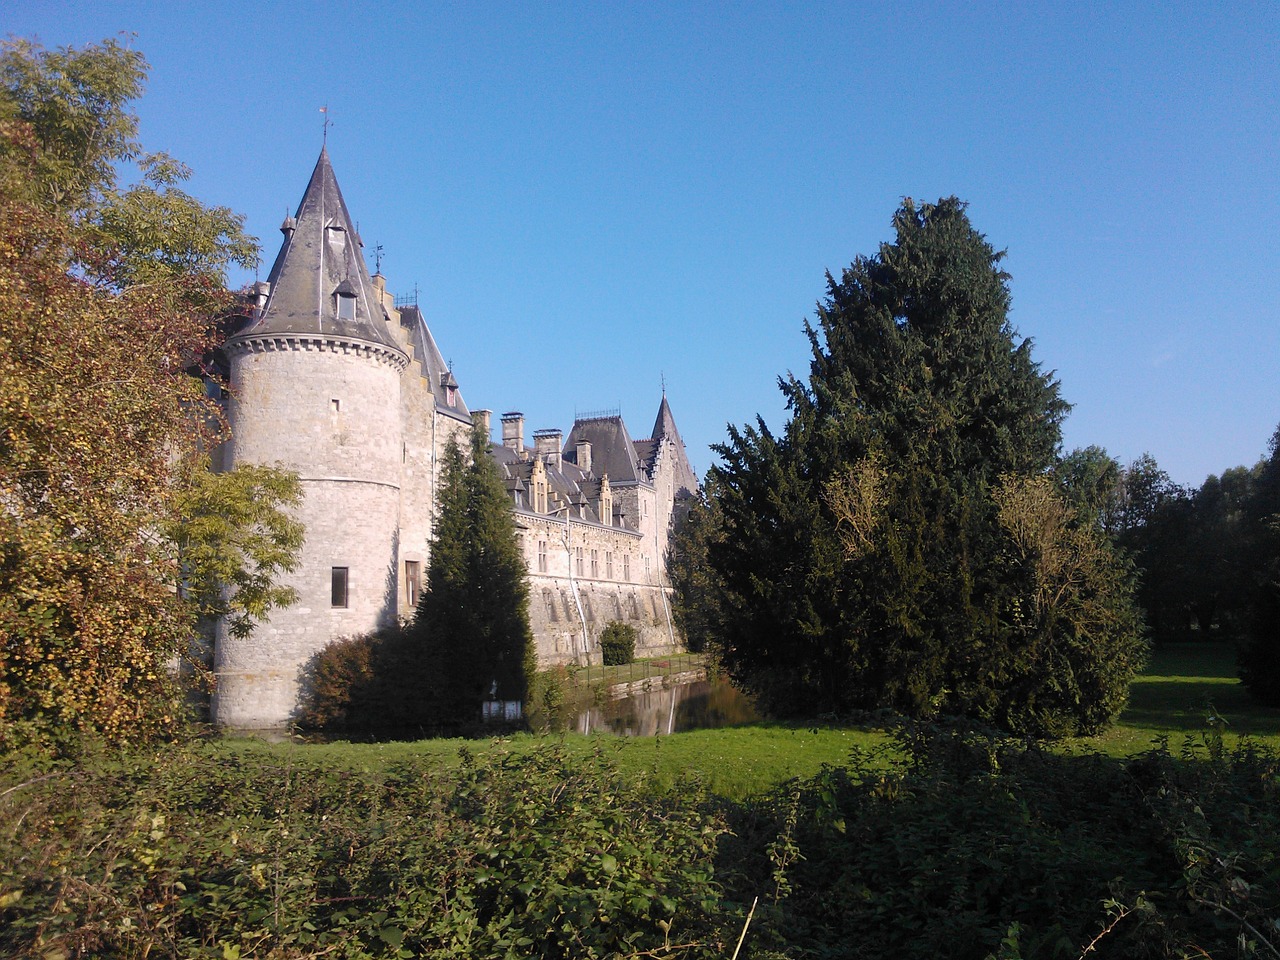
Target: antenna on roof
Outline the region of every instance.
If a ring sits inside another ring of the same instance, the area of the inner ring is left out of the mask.
[[[329,109],[327,104],[319,109],[319,112],[325,115],[322,125],[322,143],[327,144],[327,131],[332,122],[328,115]]]

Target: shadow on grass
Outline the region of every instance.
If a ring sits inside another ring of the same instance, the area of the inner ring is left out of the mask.
[[[1227,731],[1239,735],[1280,736],[1280,710],[1265,708],[1252,701],[1236,677],[1233,650],[1228,644],[1214,645],[1183,645],[1156,650],[1145,674],[1136,679],[1131,688],[1129,705],[1122,715],[1121,723],[1139,727],[1176,732],[1205,731],[1210,716],[1214,714],[1227,721]]]

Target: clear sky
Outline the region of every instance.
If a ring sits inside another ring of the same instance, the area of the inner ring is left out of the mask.
[[[788,370],[807,375],[808,347],[801,330],[832,273],[891,238],[890,218],[901,199],[959,195],[1012,274],[1013,322],[1075,409],[1065,425],[1065,449],[1098,443],[1125,463],[1147,451],[1180,483],[1198,485],[1208,474],[1259,459],[1280,419],[1280,3],[1249,3],[421,3],[89,3],[24,0],[0,12],[0,31],[64,47],[129,32],[152,66],[147,92],[137,105],[145,147],[169,152],[194,168],[191,193],[241,212],[263,244],[263,279],[278,248],[280,220],[297,205],[321,146],[321,105],[330,107],[329,154],[370,259],[377,243],[392,292],[417,295],[470,407],[524,411],[527,429],[571,425],[575,413],[619,407],[634,436],[649,434],[663,384],[697,472],[705,472],[729,422],[785,422],[775,378]]]

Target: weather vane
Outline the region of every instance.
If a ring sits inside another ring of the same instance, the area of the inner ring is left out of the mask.
[[[384,248],[382,244],[376,244],[374,248],[375,260],[375,271],[377,274],[381,274],[381,265]]]
[[[332,122],[328,116],[329,110],[327,104],[319,109],[320,112],[325,115],[322,125],[322,140],[327,146],[327,131]]]

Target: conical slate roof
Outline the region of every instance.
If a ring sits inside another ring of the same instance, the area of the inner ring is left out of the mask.
[[[270,292],[260,316],[235,336],[242,340],[285,335],[318,335],[367,342],[404,355],[386,325],[385,314],[375,291],[362,254],[361,245],[335,177],[326,149],[322,150],[295,217],[286,219],[282,231],[286,236],[269,276]]]
[[[676,427],[673,416],[664,391],[652,435],[656,447],[664,438],[672,441],[676,455],[676,462],[674,466],[674,482],[677,495],[694,493],[698,487],[697,479],[688,460],[685,445]]]

